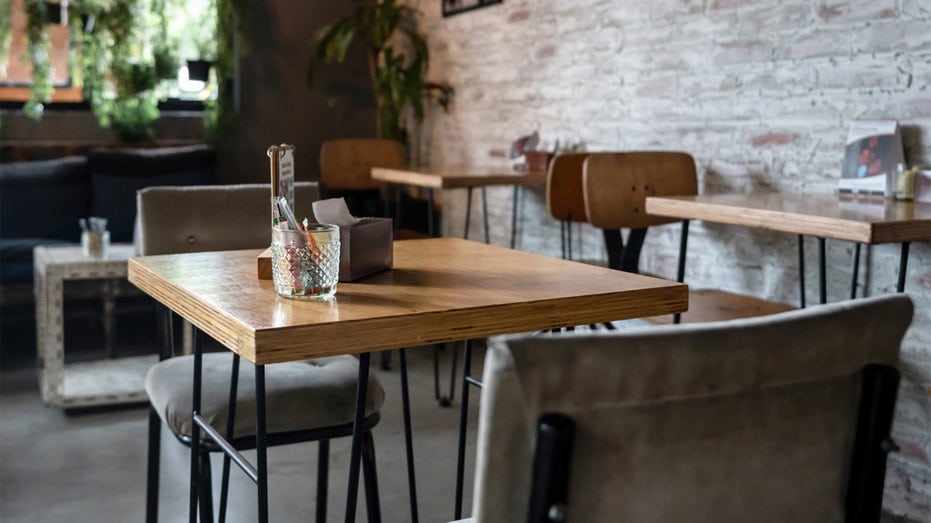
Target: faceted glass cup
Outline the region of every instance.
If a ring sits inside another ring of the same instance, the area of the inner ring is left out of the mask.
[[[271,249],[273,280],[277,293],[283,297],[295,299],[316,299],[329,297],[335,294],[339,275],[340,247],[338,226],[323,224],[310,224],[306,231],[284,230],[273,228]]]

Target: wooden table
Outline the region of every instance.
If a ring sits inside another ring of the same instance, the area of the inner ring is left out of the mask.
[[[485,241],[489,242],[489,230],[485,187],[491,186],[514,186],[512,211],[511,248],[516,246],[517,217],[519,190],[521,186],[542,185],[546,183],[547,173],[542,171],[519,172],[503,168],[494,168],[467,166],[446,166],[442,167],[426,167],[399,169],[378,167],[372,168],[371,178],[393,184],[415,186],[427,189],[428,201],[428,232],[431,237],[435,236],[432,213],[433,207],[433,189],[467,188],[468,192],[464,234],[464,238],[468,239],[471,212],[472,190],[476,187],[482,188],[482,199]],[[399,200],[394,208],[398,214],[400,207]],[[400,198],[400,190],[395,194]],[[399,222],[400,216],[396,214],[396,218]]]
[[[823,303],[826,299],[824,239],[829,238],[856,242],[856,246],[851,297],[855,296],[860,244],[902,243],[897,290],[902,293],[904,287],[910,241],[931,241],[931,203],[842,198],[832,194],[770,193],[754,194],[723,194],[692,196],[650,197],[646,198],[646,211],[650,214],[680,218],[687,220],[695,219],[719,223],[740,225],[798,234],[802,293],[802,306],[804,306],[803,248],[802,237],[809,234],[819,239],[820,298]]]
[[[127,260],[136,253],[133,244],[117,244],[109,245],[107,258],[98,259],[85,257],[80,246],[38,246],[34,248],[34,290],[36,298],[36,330],[39,384],[42,399],[47,405],[68,408],[144,402],[147,398],[144,388],[144,379],[149,367],[158,361],[156,356],[149,355],[118,358],[112,357],[94,361],[64,364],[64,285],[66,281],[81,280],[103,280],[103,312],[105,340],[108,357],[114,354],[113,340],[114,336],[112,282],[127,277]]]
[[[533,331],[680,312],[687,308],[688,289],[682,284],[454,238],[396,241],[393,269],[353,283],[340,283],[335,298],[327,301],[296,301],[277,297],[271,281],[255,279],[255,260],[258,250],[156,256],[130,259],[129,281],[230,349],[256,364],[256,383],[264,382],[264,364],[340,354],[360,354],[359,384],[367,383],[370,352],[502,334]],[[355,516],[361,429],[353,432],[346,520],[353,521]],[[267,482],[259,481],[260,521],[267,512]],[[361,428],[365,393],[357,394],[355,425]],[[264,450],[257,453],[258,470],[264,470],[266,460]],[[257,389],[257,409],[264,409],[264,394]],[[257,441],[264,441],[264,425],[257,430]],[[402,399],[406,408],[409,404],[402,384]],[[409,475],[413,478],[413,462],[409,456]],[[192,460],[192,477],[196,477],[196,460]],[[199,344],[195,344],[195,357],[199,357]],[[405,420],[406,432],[409,436],[409,420]]]

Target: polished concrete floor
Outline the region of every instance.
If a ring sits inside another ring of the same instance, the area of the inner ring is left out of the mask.
[[[33,342],[27,328],[4,321],[0,384],[0,521],[7,523],[42,523],[63,522],[124,523],[144,520],[147,413],[145,406],[65,412],[43,405],[38,394],[33,348],[22,346]],[[428,522],[452,521],[460,389],[453,408],[440,408],[434,399],[432,348],[409,349],[408,354],[420,520]],[[381,421],[374,431],[382,513],[385,522],[410,521],[409,503],[401,420],[400,383],[395,352],[392,371],[376,370],[387,392]],[[274,448],[269,450],[271,522],[312,521],[315,508],[316,444],[306,443]],[[182,521],[187,517],[188,449],[162,430],[160,521]],[[348,462],[348,437],[331,442],[328,521],[343,521]],[[255,486],[241,474],[233,473],[229,522],[255,521]],[[71,349],[79,359],[95,357],[87,339],[99,337],[98,329],[80,317],[66,323],[66,355]],[[134,343],[135,349],[153,339],[145,321],[120,319],[119,340]],[[467,456],[473,456],[477,401],[473,404]],[[441,352],[447,373],[442,379],[447,383],[451,346]],[[364,498],[360,492],[358,521],[366,521]],[[469,513],[471,482],[467,480],[465,506]],[[220,459],[214,458],[214,478],[220,478]],[[481,369],[481,353],[479,349],[473,369]],[[471,478],[472,460],[468,460],[467,475]],[[19,327],[25,334],[12,332]]]

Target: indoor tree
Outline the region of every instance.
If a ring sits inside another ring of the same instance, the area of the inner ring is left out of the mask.
[[[434,97],[446,110],[452,90],[450,86],[426,81],[425,77],[429,66],[429,51],[425,40],[418,32],[416,26],[417,11],[408,6],[400,5],[394,0],[359,2],[352,14],[320,29],[316,35],[307,80],[312,83],[314,71],[318,63],[342,63],[354,41],[358,41],[365,51],[377,109],[376,132],[378,137],[406,142],[406,131],[403,120],[405,109],[409,107],[418,121],[424,117],[424,99]]]

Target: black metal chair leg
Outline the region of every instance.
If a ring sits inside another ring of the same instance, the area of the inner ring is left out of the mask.
[[[909,253],[910,242],[905,241],[901,245],[900,262],[897,287],[897,292],[904,292],[905,284],[907,273],[907,265]]]
[[[855,242],[855,247],[853,263],[853,268],[851,282],[851,288],[850,299],[855,299],[857,294],[858,277],[860,253],[861,249],[861,245],[858,241],[856,244]]]
[[[568,259],[567,255],[566,242],[566,234],[565,230],[566,228],[567,222],[562,220],[559,222],[560,228],[560,239],[561,255],[562,259]]]
[[[212,499],[212,475],[209,452],[200,452],[200,471],[199,494],[200,498],[199,502],[201,522],[213,522],[213,517],[212,510],[213,506]]]
[[[359,357],[359,365],[354,413],[354,423],[351,444],[349,472],[345,518],[346,523],[355,523],[361,453],[364,424],[371,353],[361,353]]]
[[[391,369],[391,350],[385,350],[380,353],[380,367],[382,370],[387,371]]]
[[[621,259],[624,247],[623,240],[620,229],[604,229],[602,230],[606,248],[608,261],[608,267],[614,269],[621,269]]]
[[[510,247],[512,249],[516,248],[517,227],[519,207],[519,196],[520,186],[516,185],[513,187],[512,206],[512,215]]]
[[[439,362],[439,351],[445,346],[441,344],[434,345],[434,384],[435,398],[438,402],[439,406],[444,407],[450,407],[454,398],[454,394],[457,371],[457,364],[458,348],[454,343],[452,350],[450,383],[448,395],[444,396],[440,391]]]
[[[464,228],[463,238],[468,240],[469,233],[469,229],[471,217],[472,195],[473,188],[469,187],[467,190],[467,195],[466,212]]]
[[[370,431],[366,431],[363,437],[362,446],[362,462],[365,485],[367,513],[369,523],[381,523],[381,517],[376,465],[374,440]]]
[[[258,519],[259,523],[268,523],[268,480],[267,463],[266,402],[265,369],[264,365],[255,365],[255,389],[256,411],[256,454]]]
[[[806,308],[805,266],[804,241],[804,236],[800,234],[798,236],[798,254],[799,274],[800,308]]]
[[[406,356],[406,349],[402,348],[398,350],[401,379],[402,399],[402,408],[408,475],[410,504],[411,508],[411,523],[418,523],[419,518],[417,505],[416,484],[413,451],[411,421]]]
[[[819,299],[821,304],[827,303],[826,278],[826,251],[825,238],[819,236],[818,240],[819,254]]]
[[[484,238],[486,244],[490,243],[489,224],[489,220],[487,206],[486,187],[483,186],[481,189],[482,199],[483,220],[484,230]]]
[[[454,520],[462,519],[463,484],[464,476],[466,436],[468,417],[469,389],[470,385],[468,380],[471,370],[471,345],[469,340],[465,340],[462,389],[458,447],[456,484],[454,514]]]
[[[318,460],[317,483],[316,512],[316,523],[326,523],[328,485],[329,439],[324,439],[318,441]]]
[[[154,408],[150,407],[149,414],[148,451],[147,478],[146,519],[146,523],[157,523],[158,517],[158,511],[160,456],[160,446],[161,420]]]
[[[431,238],[436,237],[436,235],[434,220],[434,193],[432,188],[427,188],[427,213],[428,235]]]
[[[572,227],[573,221],[572,223],[571,219],[566,221],[566,232],[567,230],[566,239],[566,259],[571,260],[573,259],[573,248]]]
[[[197,523],[198,487],[200,476],[199,466],[200,444],[200,427],[194,420],[194,416],[199,414],[201,406],[202,353],[201,334],[200,330],[195,327],[193,342],[193,377],[192,410],[191,451],[189,513],[189,523]]]
[[[631,229],[629,233],[628,238],[623,247],[620,263],[620,270],[639,274],[639,263],[640,255],[648,228],[638,228],[636,229]]]
[[[677,282],[684,283],[685,270],[688,236],[689,226],[690,220],[682,220],[682,227],[680,235],[680,244],[678,265],[677,272]],[[678,325],[681,321],[681,313],[676,313],[673,317],[673,323]]]
[[[230,390],[227,409],[228,411],[226,432],[225,436],[229,442],[234,439],[234,432],[237,400],[238,382],[240,363],[240,356],[234,352],[231,368]],[[221,480],[221,490],[218,523],[225,523],[227,510],[230,471],[231,461],[230,456],[224,453]]]

